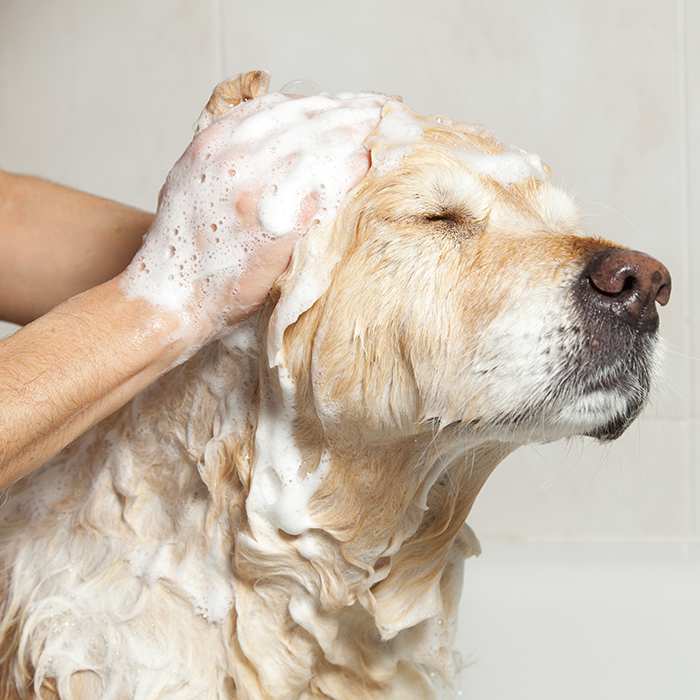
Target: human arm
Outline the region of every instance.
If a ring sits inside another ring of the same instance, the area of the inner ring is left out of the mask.
[[[145,234],[154,219],[152,214],[106,199],[85,193],[34,177],[0,171],[0,260],[4,261],[0,280],[0,319],[22,325],[29,323],[72,296],[111,279],[125,268],[141,245]]]
[[[155,309],[145,301],[128,298],[121,290],[118,277],[66,301],[0,343],[0,488],[6,487],[45,461],[90,427],[116,410],[170,367],[185,350],[186,340],[172,337],[179,322],[177,318]]]
[[[256,112],[256,104],[217,121],[200,132],[171,172],[161,194],[158,211],[144,243],[124,273],[65,302],[0,343],[0,488],[36,468],[91,426],[124,404],[144,387],[206,343],[222,335],[261,304],[274,280],[286,268],[295,238],[320,220],[331,217],[342,195],[368,170],[368,154],[362,143],[379,118],[379,101],[374,98],[359,106],[338,105],[328,98],[286,108],[287,98],[273,100]]]

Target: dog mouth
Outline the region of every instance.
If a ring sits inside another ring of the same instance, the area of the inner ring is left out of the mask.
[[[657,345],[655,334],[642,334],[630,339],[624,354],[591,352],[591,345],[584,332],[572,335],[571,347],[561,355],[557,368],[544,389],[534,400],[527,400],[515,410],[499,412],[492,416],[485,416],[462,423],[475,432],[497,431],[502,435],[526,436],[527,440],[550,440],[576,436],[589,437],[606,442],[619,438],[641,412],[649,395]]]
[[[657,303],[663,305],[668,301],[671,281],[668,271],[658,262],[641,253],[612,249],[599,252],[588,261],[573,288],[573,321],[579,332],[562,342],[562,367],[569,386],[568,394],[569,416],[580,418],[582,428],[578,434],[608,441],[619,438],[643,409],[648,397],[659,349]]]
[[[472,416],[460,422],[474,433],[504,436],[515,441],[544,442],[577,436],[588,437],[607,442],[619,438],[641,413],[647,401],[659,356],[660,345],[656,331],[597,317],[589,318],[580,313],[542,330],[538,337],[537,353],[541,359],[531,365],[533,374],[532,380],[523,372],[527,362],[516,359],[512,367],[505,362],[498,366],[497,385],[507,395],[507,387],[522,381],[529,391],[521,393],[515,407],[490,413],[483,411],[476,420]]]
[[[593,360],[585,353],[579,354],[578,371],[574,371],[571,403],[584,419],[596,423],[594,427],[581,430],[581,435],[604,441],[611,441],[620,437],[642,411],[649,395],[654,364],[654,352],[656,345],[656,333],[643,333],[629,339],[629,343],[624,352],[603,358],[599,357]]]

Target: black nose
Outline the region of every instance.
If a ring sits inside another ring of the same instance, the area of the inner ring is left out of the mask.
[[[658,326],[657,302],[661,305],[668,303],[671,291],[671,277],[666,267],[659,261],[641,252],[612,248],[594,254],[582,272],[582,290],[585,296],[590,297],[586,301],[596,305],[599,309],[614,314],[622,320],[642,330],[655,330]]]

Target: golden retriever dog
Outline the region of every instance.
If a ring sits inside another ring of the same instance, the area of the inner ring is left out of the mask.
[[[582,232],[572,200],[549,181],[549,170],[536,156],[503,145],[487,132],[442,118],[416,116],[397,99],[389,99],[369,144],[373,167],[346,199],[333,223],[311,230],[300,242],[265,307],[227,337],[206,347],[9,491],[1,514],[2,604],[0,619],[0,684],[2,697],[123,700],[406,699],[449,697],[458,662],[453,646],[464,559],[479,552],[479,544],[465,522],[484,481],[503,458],[522,444],[582,435],[608,440],[618,437],[642,409],[657,362],[657,308],[670,298],[670,275],[659,261]],[[220,85],[206,108],[213,113],[264,92],[267,80],[257,71]]]

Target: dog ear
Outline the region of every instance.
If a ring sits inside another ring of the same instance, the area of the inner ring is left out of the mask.
[[[239,74],[218,84],[213,91],[199,118],[196,129],[196,133],[207,127],[220,116],[239,104],[248,100],[253,99],[268,92],[270,76],[265,70],[256,70]]]
[[[284,332],[297,321],[302,314],[313,306],[328,288],[333,271],[342,254],[339,244],[333,235],[337,220],[314,226],[296,243],[289,267],[277,284],[279,297],[269,321],[267,336],[267,353],[269,366],[273,367],[284,364],[283,349]]]
[[[223,81],[216,86],[205,108],[212,116],[216,117],[244,101],[250,100],[267,93],[271,76],[265,71],[259,70],[239,74],[231,79]]]

